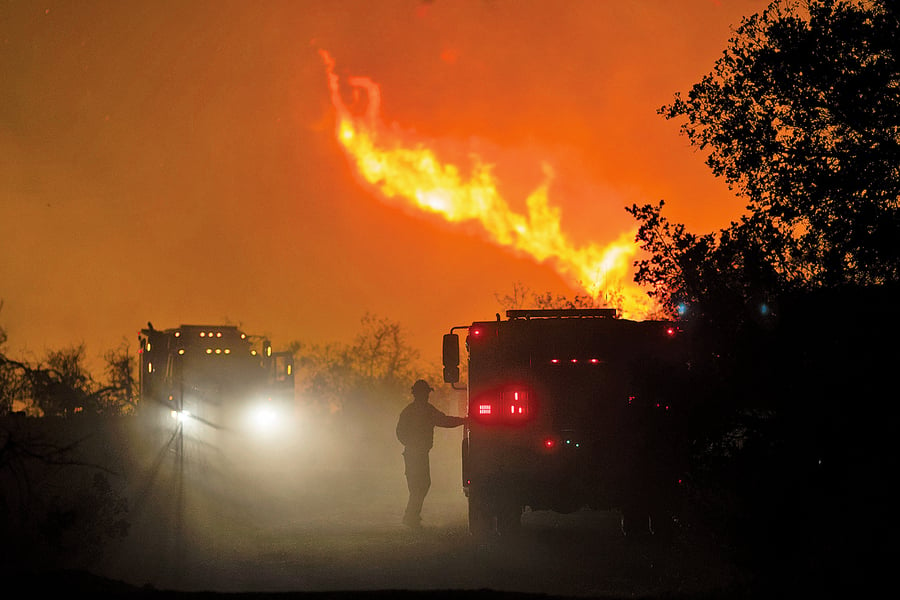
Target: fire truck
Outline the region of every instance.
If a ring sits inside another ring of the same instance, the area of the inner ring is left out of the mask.
[[[230,439],[245,439],[251,436],[270,436],[277,432],[277,428],[288,423],[294,409],[294,385],[293,360],[291,352],[274,352],[270,340],[248,335],[233,325],[182,325],[175,328],[160,330],[148,323],[148,327],[140,330],[140,375],[139,379],[140,399],[139,411],[157,431],[178,433],[173,438],[177,450],[182,451],[185,427],[191,427],[193,435],[207,443],[215,437],[217,443]]]
[[[452,327],[443,340],[444,381],[467,393],[467,418],[462,440],[462,485],[468,500],[469,529],[474,534],[513,534],[520,526],[525,508],[565,513],[587,508],[620,511],[625,534],[660,533],[671,524],[683,454],[679,413],[686,358],[681,332],[675,322],[618,319],[615,309],[568,309],[564,310],[507,310],[507,320],[477,321],[469,325]],[[467,385],[460,385],[460,344],[458,330],[464,330],[467,355]]]

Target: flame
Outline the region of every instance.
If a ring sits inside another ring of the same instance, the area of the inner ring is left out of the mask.
[[[360,93],[365,92],[366,107],[363,114],[354,114],[342,99],[339,77],[334,72],[334,61],[327,51],[319,50],[326,67],[332,102],[337,114],[336,136],[361,179],[387,199],[440,216],[450,223],[478,223],[491,242],[527,255],[540,262],[550,263],[562,277],[603,304],[613,299],[625,318],[643,318],[653,310],[651,301],[637,285],[631,282],[631,265],[638,250],[634,231],[626,231],[615,240],[604,245],[593,243],[577,248],[562,230],[560,208],[550,205],[549,188],[554,173],[545,165],[543,182],[526,197],[527,215],[514,212],[498,191],[498,183],[491,170],[479,157],[473,155],[470,173],[465,177],[456,165],[442,162],[435,153],[421,142],[412,145],[404,144],[400,132],[384,125],[380,116],[381,91],[378,85],[367,77],[348,77],[347,82],[357,103],[361,101]]]

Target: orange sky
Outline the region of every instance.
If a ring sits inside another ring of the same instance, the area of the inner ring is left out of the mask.
[[[492,166],[505,198],[515,208],[542,181],[544,164],[554,171],[548,201],[560,210],[563,229],[575,244],[608,243],[635,225],[623,206],[666,199],[670,217],[699,232],[725,227],[743,206],[704,166],[702,157],[655,110],[709,72],[741,17],[765,8],[762,0],[572,0],[562,3],[547,0],[192,2],[6,2],[0,5],[0,295],[0,322],[8,331],[7,355],[36,359],[49,350],[85,342],[89,360],[124,342],[135,345],[137,332],[149,319],[158,327],[227,321],[276,341],[350,341],[366,311],[400,322],[427,359],[437,359],[441,335],[452,326],[490,317],[501,308],[495,298],[520,282],[536,291],[576,294],[553,268],[490,243],[476,226],[452,225],[384,201],[358,181],[335,136],[335,117],[320,48],[331,53],[338,76],[367,76],[380,85],[384,121],[455,161],[474,152]]]

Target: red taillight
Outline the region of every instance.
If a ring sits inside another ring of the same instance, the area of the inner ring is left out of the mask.
[[[525,388],[517,386],[483,393],[478,395],[469,405],[469,413],[471,417],[487,422],[498,424],[510,424],[524,422],[530,418],[532,410],[530,392]]]
[[[505,417],[514,421],[518,421],[527,417],[529,413],[529,393],[523,389],[512,389],[501,392],[501,399]]]

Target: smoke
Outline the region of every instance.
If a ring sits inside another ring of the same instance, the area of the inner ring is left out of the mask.
[[[352,543],[379,545],[386,540],[393,543],[412,534],[400,523],[407,497],[401,446],[394,434],[397,414],[325,414],[303,410],[281,428],[283,435],[247,436],[199,422],[185,428],[182,448],[177,449],[174,429],[137,425],[106,446],[118,447],[124,458],[119,468],[129,501],[130,532],[96,568],[99,573],[137,585],[149,583],[160,589],[232,591],[280,589],[341,589],[362,584],[341,581],[342,571],[332,562],[352,561],[355,550],[345,545]],[[466,531],[466,503],[460,487],[459,429],[436,431],[432,462],[433,485],[422,514],[427,527],[441,528],[462,540]],[[278,573],[277,561],[303,564],[306,573]],[[280,556],[284,548],[292,548],[304,555]]]
[[[676,591],[686,596],[716,588],[733,575],[718,546],[668,548],[629,543],[621,537],[616,513],[580,511],[567,516],[541,511],[525,513],[521,537],[483,541],[467,534],[467,507],[460,483],[460,429],[437,429],[431,457],[432,486],[423,509],[424,530],[411,531],[399,523],[407,497],[400,446],[394,436],[395,415],[385,414],[379,419],[340,421],[301,412],[285,429],[291,436],[249,439],[220,428],[197,427],[185,435],[179,452],[173,445],[175,429],[158,427],[134,417],[99,423],[93,419],[58,421],[59,430],[72,438],[89,429],[92,433],[81,460],[105,468],[113,489],[127,499],[128,536],[111,541],[100,553],[85,545],[87,571],[143,589],[218,592],[279,592],[423,590],[492,590],[562,596],[653,596]]]

